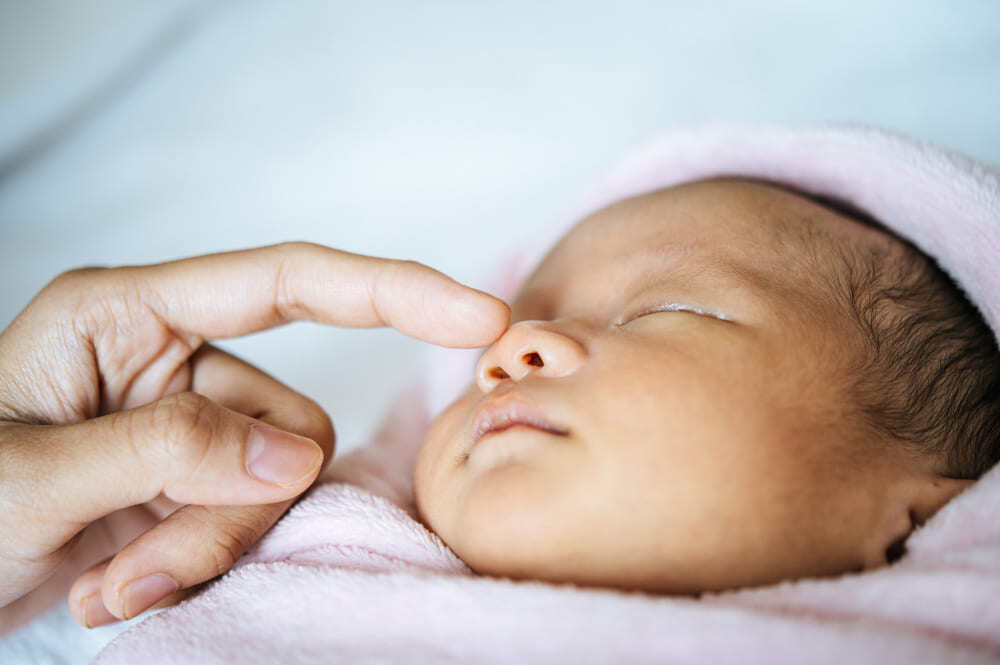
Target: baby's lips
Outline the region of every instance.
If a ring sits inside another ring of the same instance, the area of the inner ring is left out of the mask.
[[[497,399],[489,400],[480,407],[473,422],[472,431],[473,442],[477,442],[485,436],[516,426],[526,426],[559,436],[565,436],[569,434],[568,429],[553,424],[540,407],[533,403],[522,398],[505,395]]]

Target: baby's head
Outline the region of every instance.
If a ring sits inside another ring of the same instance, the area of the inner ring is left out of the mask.
[[[677,186],[618,202],[586,218],[561,239],[526,283],[512,308],[512,327],[479,359],[475,384],[434,420],[421,450],[415,474],[416,500],[423,519],[474,570],[486,574],[673,593],[693,593],[878,567],[899,557],[909,533],[1000,458],[1000,359],[991,330],[945,275],[915,248],[872,225],[774,185],[723,178]]]

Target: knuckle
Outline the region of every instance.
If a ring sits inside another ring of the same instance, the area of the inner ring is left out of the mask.
[[[244,552],[258,540],[259,536],[256,526],[236,521],[226,521],[215,525],[211,544],[209,548],[215,575],[220,575],[230,569]]]
[[[299,309],[297,297],[293,285],[294,281],[291,276],[292,269],[287,260],[282,260],[275,271],[273,303],[276,315],[279,320],[288,320],[297,318]]]
[[[153,408],[153,430],[160,445],[160,452],[172,463],[189,470],[196,468],[207,455],[217,432],[219,424],[218,409],[212,401],[202,395],[191,392],[184,392],[171,395],[157,402]]]
[[[417,274],[431,270],[428,266],[418,261],[410,259],[405,259],[401,260],[394,260],[392,265],[393,269],[389,271],[386,276],[390,279],[407,281],[413,279]]]
[[[68,270],[61,273],[51,280],[47,288],[54,290],[73,290],[94,281],[98,276],[106,273],[110,269],[102,267],[88,266],[86,267],[80,267]]]
[[[274,246],[278,259],[273,278],[273,305],[277,318],[284,320],[292,320],[300,318],[304,314],[301,301],[296,287],[297,279],[297,266],[303,264],[305,255],[314,252],[319,245],[302,241],[289,241]]]
[[[418,261],[408,259],[406,260],[397,260],[391,266],[391,268],[384,273],[384,278],[387,283],[386,286],[394,290],[408,286],[416,280],[420,282],[435,274],[437,271]]]
[[[130,311],[136,309],[129,304],[141,301],[137,291],[136,268],[127,267],[82,267],[66,271],[57,276],[42,289],[38,297],[59,309],[58,319],[70,322],[72,333],[88,338],[95,336],[113,321],[116,329],[122,327],[122,321],[127,320]]]
[[[117,411],[106,415],[105,417],[111,437],[117,441],[125,442],[132,458],[145,461],[146,456],[146,447],[144,443],[144,428],[138,416],[143,411]]]
[[[194,535],[199,544],[195,561],[199,571],[190,577],[203,581],[222,574],[229,570],[246,550],[250,548],[271,525],[277,513],[259,508],[213,507],[190,505],[181,509],[174,518],[176,528]]]
[[[220,528],[213,537],[212,543],[209,549],[211,556],[215,576],[221,575],[232,567],[243,553],[250,543],[245,544],[240,535],[232,530]]]
[[[429,267],[418,261],[411,259],[406,259],[404,260],[400,260],[400,266],[408,270],[423,270]]]
[[[317,244],[305,241],[284,241],[273,246],[278,251],[284,254],[298,255],[307,252],[311,252],[320,246]]]
[[[86,304],[95,300],[95,294],[100,293],[104,290],[99,283],[110,269],[97,267],[82,267],[63,272],[51,280],[39,293],[39,298],[70,305],[77,314],[76,310],[86,309]]]

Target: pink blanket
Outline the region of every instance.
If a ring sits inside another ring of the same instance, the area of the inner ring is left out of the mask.
[[[370,444],[335,461],[326,484],[314,488],[226,575],[177,607],[156,614],[119,636],[97,657],[96,663],[424,663],[563,663],[998,663],[1000,656],[1000,465],[947,505],[908,540],[906,556],[888,568],[830,579],[811,579],[690,599],[496,579],[474,575],[438,538],[415,520],[410,472],[428,418],[472,377],[468,353],[460,355],[402,398],[383,429]],[[1000,171],[928,145],[871,129],[829,127],[808,130],[712,128],[662,137],[632,157],[587,199],[579,214],[628,195],[687,180],[725,174],[758,177],[847,201],[876,217],[938,259],[981,308],[994,331],[1000,330]],[[530,260],[508,273],[507,295]]]

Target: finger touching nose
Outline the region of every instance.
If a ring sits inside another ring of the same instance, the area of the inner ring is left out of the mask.
[[[587,351],[581,343],[569,335],[542,327],[542,323],[537,321],[522,321],[510,327],[501,337],[479,360],[476,370],[477,385],[484,392],[488,392],[505,380],[520,381],[529,376],[534,375],[549,378],[558,378],[571,375],[583,365],[587,356]]]

